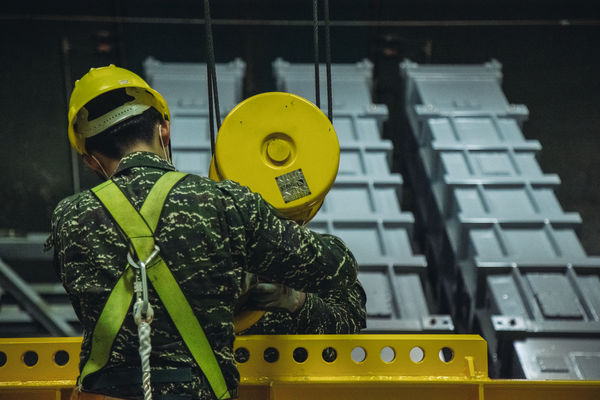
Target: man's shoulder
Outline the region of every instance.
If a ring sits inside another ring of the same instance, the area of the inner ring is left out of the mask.
[[[55,246],[59,237],[68,238],[67,242],[81,234],[80,230],[85,224],[80,223],[83,218],[93,213],[96,208],[100,206],[91,192],[88,190],[67,197],[60,201],[54,210],[51,219],[51,234],[48,241],[45,246],[46,249]]]
[[[72,195],[61,200],[54,210],[52,219],[54,220],[62,218],[67,215],[75,213],[78,214],[98,206],[97,202],[91,191],[86,190],[82,192]]]
[[[179,194],[192,194],[196,195],[204,193],[219,196],[230,197],[236,199],[247,196],[252,194],[251,190],[247,187],[241,185],[236,182],[229,180],[216,181],[210,178],[193,174],[189,174],[181,182],[175,186],[172,193],[176,195]]]

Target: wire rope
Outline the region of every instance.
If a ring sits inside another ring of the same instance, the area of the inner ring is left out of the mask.
[[[332,87],[331,66],[331,47],[330,32],[329,9],[329,0],[324,0],[324,13],[325,35],[325,48],[326,70],[327,97],[328,109],[328,117],[331,122],[333,121]]]
[[[315,82],[315,88],[316,106],[320,109],[320,88],[319,65],[319,47],[318,30],[319,26],[318,13],[318,0],[313,0],[313,36],[314,58]]]
[[[214,45],[212,31],[212,21],[210,11],[210,0],[204,0],[205,27],[207,60],[207,82],[209,106],[210,139],[211,143],[211,155],[214,156],[215,144],[215,131],[214,127],[216,119],[217,130],[221,127],[221,120],[219,102],[214,49]]]

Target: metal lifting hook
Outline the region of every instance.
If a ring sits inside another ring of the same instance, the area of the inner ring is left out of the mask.
[[[148,295],[147,274],[146,267],[153,262],[160,252],[160,249],[156,244],[153,251],[145,261],[136,262],[130,253],[127,254],[127,258],[130,265],[138,270],[136,274],[136,280],[134,287],[137,297],[136,303],[134,305],[134,319],[138,325],[140,321],[151,322],[153,317],[153,311],[149,303]]]

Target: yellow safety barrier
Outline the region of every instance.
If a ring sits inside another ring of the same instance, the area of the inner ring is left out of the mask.
[[[241,376],[240,399],[311,399],[473,399],[560,400],[564,399],[591,400],[600,399],[600,381],[548,381],[492,380],[488,377],[486,341],[476,335],[298,335],[294,336],[250,336],[237,338],[234,346]],[[0,339],[0,399],[68,399],[78,374],[79,350],[82,338],[32,338],[28,339]]]

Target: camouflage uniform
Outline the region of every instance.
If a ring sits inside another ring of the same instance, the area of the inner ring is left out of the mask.
[[[233,357],[233,307],[240,294],[244,271],[251,272],[266,280],[283,283],[306,292],[330,292],[356,286],[357,266],[354,257],[341,241],[333,236],[317,234],[281,217],[258,194],[230,181],[218,182],[190,174],[173,189],[164,206],[155,237],[163,258],[186,296],[214,351],[229,388],[234,394],[239,382],[239,376]],[[62,200],[54,211],[49,245],[54,246],[56,264],[63,283],[84,330],[80,364],[81,369],[89,355],[93,328],[112,289],[127,265],[127,244],[109,214],[89,190]],[[152,326],[152,351],[151,362],[153,370],[191,369],[191,379],[186,382],[153,382],[154,394],[182,394],[201,399],[213,398],[213,394],[150,284],[149,295],[156,314]],[[153,153],[135,152],[122,159],[113,179],[138,211],[155,182],[167,171],[175,169],[168,163]],[[114,342],[108,363],[101,371],[86,378],[82,388],[89,390],[109,371],[123,373],[124,368],[139,368],[137,328],[129,313]],[[120,387],[105,386],[94,390],[114,396],[141,396],[139,385],[128,382]],[[309,294],[305,312],[326,308]]]

